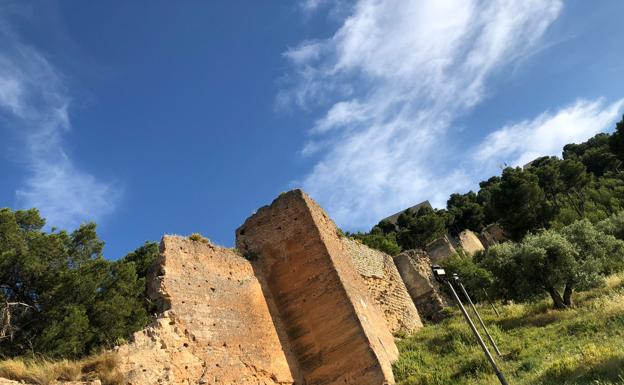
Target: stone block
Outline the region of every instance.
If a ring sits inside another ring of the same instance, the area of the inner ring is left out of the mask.
[[[468,255],[473,255],[475,252],[484,250],[485,249],[479,238],[475,233],[467,229],[463,231],[458,235],[458,246]]]
[[[417,310],[402,280],[391,256],[381,251],[370,248],[358,241],[343,236],[342,240],[348,252],[353,259],[357,271],[364,281],[372,298],[381,310],[392,333],[404,332],[410,334],[415,332],[423,326]]]
[[[441,311],[448,304],[440,290],[439,284],[434,279],[431,268],[432,262],[425,252],[418,250],[408,250],[394,257],[395,264],[421,317],[433,321],[438,321],[444,317]]]
[[[136,385],[172,384],[294,384],[296,376],[296,366],[289,362],[289,350],[278,334],[260,283],[254,273],[251,263],[233,250],[215,246],[209,243],[176,236],[165,236],[161,243],[161,254],[153,272],[151,295],[164,311],[151,326],[135,334],[132,342],[119,348],[122,370],[127,373],[128,383]]]
[[[398,351],[381,312],[370,296],[367,289],[337,232],[337,228],[320,207],[300,189],[279,195],[270,206],[262,207],[236,231],[236,243],[239,250],[250,259],[256,259],[255,266],[265,280],[271,299],[275,304],[302,375],[307,384],[336,385],[340,384],[377,385],[394,382],[391,363],[398,358]]]
[[[426,250],[431,260],[434,264],[438,264],[445,259],[456,253],[456,250],[448,236],[444,236],[434,241],[427,246]]]

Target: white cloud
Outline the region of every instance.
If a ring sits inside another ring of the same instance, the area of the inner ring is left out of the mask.
[[[449,159],[458,155],[446,143],[450,125],[461,115],[485,98],[488,78],[536,49],[545,31],[558,17],[562,8],[562,1],[540,0],[517,1],[505,0],[488,1],[444,0],[415,1],[403,0],[358,0],[333,36],[324,40],[306,41],[284,53],[293,65],[290,87],[285,87],[278,97],[280,104],[286,100],[309,110],[320,108],[326,112],[310,130],[311,138],[304,151],[320,153],[320,159],[302,181],[303,187],[325,207],[341,226],[360,228],[368,226],[380,218],[425,198],[442,205],[450,192],[460,190],[473,183],[468,172],[449,168]]]
[[[113,210],[120,192],[111,185],[98,180],[90,174],[79,169],[64,151],[62,135],[70,128],[70,120],[68,115],[69,97],[61,76],[43,55],[30,46],[23,44],[15,34],[7,28],[5,22],[0,29],[0,41],[4,49],[0,53],[0,112],[9,129],[14,130],[23,143],[18,145],[20,158],[16,159],[26,172],[22,186],[16,190],[17,205],[24,208],[37,207],[47,220],[49,225],[68,228],[74,227],[85,221],[98,220]]]
[[[624,98],[608,105],[601,99],[592,101],[586,100],[579,100],[575,103],[561,109],[555,113],[545,112],[532,120],[528,120],[505,126],[500,129],[489,134],[475,150],[474,160],[479,163],[500,164],[506,163],[511,166],[521,166],[540,156],[549,155],[560,155],[564,144],[581,142],[592,136],[609,128],[619,116],[624,106]]]

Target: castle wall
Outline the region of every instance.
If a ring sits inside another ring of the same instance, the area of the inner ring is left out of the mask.
[[[432,263],[429,257],[423,252],[419,250],[408,250],[394,257],[395,264],[421,317],[428,320],[437,321],[443,318],[441,311],[446,305],[446,301],[440,290],[438,283],[434,279],[431,268]]]
[[[254,263],[259,275],[263,276],[275,304],[303,376],[308,384],[337,384],[380,385],[394,382],[390,363],[398,358],[398,351],[381,312],[370,296],[367,288],[355,268],[353,260],[346,250],[334,224],[317,204],[299,189],[281,195],[269,206],[262,207],[237,230],[237,246],[249,259],[258,259]]]
[[[461,248],[466,254],[471,255],[478,251],[481,251],[485,249],[480,239],[475,233],[467,229],[463,231],[458,235],[458,244]]]
[[[372,249],[358,241],[344,237],[342,240],[348,252],[353,259],[357,271],[364,281],[372,298],[381,310],[392,333],[402,332],[410,334],[415,332],[422,327],[420,316],[394,263],[392,257],[378,250]]]
[[[294,371],[295,366],[288,362],[288,349],[278,335],[260,284],[254,273],[251,263],[231,249],[220,248],[209,243],[175,236],[165,236],[161,243],[161,255],[152,281],[151,296],[165,311],[149,328],[135,334],[133,343],[120,347],[120,356],[130,384],[254,384],[292,384],[296,375]]]

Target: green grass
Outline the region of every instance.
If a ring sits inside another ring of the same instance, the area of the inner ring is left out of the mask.
[[[609,277],[607,286],[575,295],[576,307],[558,312],[551,309],[550,301],[546,299],[534,303],[500,306],[501,318],[497,317],[491,309],[485,306],[477,306],[505,359],[495,357],[510,385],[530,384],[557,385],[624,385],[624,274]],[[436,325],[427,325],[415,335],[401,340],[398,344],[401,355],[393,368],[398,385],[494,385],[500,384],[458,309],[453,316]]]

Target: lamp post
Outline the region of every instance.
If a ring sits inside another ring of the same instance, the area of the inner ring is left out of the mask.
[[[502,385],[508,385],[508,382],[499,368],[473,322],[462,303],[451,282],[452,278],[448,277],[444,269],[437,265],[433,265],[432,268],[433,274],[437,281],[441,283],[446,283],[449,288],[465,319],[482,349],[486,357],[492,366],[501,384]]]

